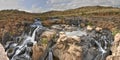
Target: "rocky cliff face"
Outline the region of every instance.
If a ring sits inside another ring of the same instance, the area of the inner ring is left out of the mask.
[[[53,53],[55,57],[59,58],[59,60],[69,60],[67,59],[72,60],[82,60],[82,48],[79,46],[75,44],[80,42],[80,38],[76,36],[77,37],[71,37],[73,36],[70,37],[66,36],[64,32],[60,32],[60,35],[58,39],[56,44],[55,45],[53,49]]]
[[[8,58],[4,48],[1,43],[0,45],[0,60],[2,59],[3,60],[9,60],[9,58]]]
[[[114,38],[114,41],[111,49],[112,51],[112,55],[108,56],[106,60],[120,60],[120,33],[117,33]]]

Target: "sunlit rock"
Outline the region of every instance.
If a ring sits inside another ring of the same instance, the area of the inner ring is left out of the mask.
[[[80,37],[76,36],[70,36],[67,38],[71,38],[75,40],[76,41],[80,42]]]
[[[89,31],[93,30],[93,27],[88,25],[87,28],[88,32]]]
[[[120,60],[120,33],[117,33],[114,37],[114,41],[111,49],[112,51],[112,55],[109,56],[105,59],[108,60]]]
[[[82,60],[82,48],[81,47],[76,45],[63,42],[64,43],[60,43],[56,45],[53,51],[54,56],[58,58],[60,59],[58,60],[69,60],[67,59],[72,60]]]
[[[117,33],[114,37],[114,42],[117,42],[115,43],[120,42],[120,33]]]
[[[85,27],[85,23],[81,23],[80,26],[81,27]]]
[[[66,36],[65,32],[60,32],[59,35],[59,39],[58,37],[57,43],[61,42],[59,41],[63,41],[67,40],[67,36]]]
[[[78,29],[78,27],[74,26],[67,25],[63,24],[64,25],[59,24],[61,25],[52,25],[51,28],[54,29],[61,31],[74,31]]]
[[[32,48],[33,53],[32,56],[32,60],[39,60],[40,58],[43,54],[45,50],[46,46],[45,45],[41,45],[41,46],[36,44],[36,46],[35,44]]]
[[[48,48],[50,41],[52,41],[54,38],[56,34],[56,30],[45,30],[41,35],[39,38],[38,43],[32,47],[33,52],[32,59],[33,60],[43,60],[47,59],[47,55],[48,51],[49,48]]]
[[[64,29],[59,25],[54,25],[50,27],[53,29],[60,30]]]
[[[57,30],[50,30],[43,32],[41,36],[43,38],[45,38],[49,41],[53,38],[55,37],[56,31]]]
[[[102,28],[100,27],[96,27],[95,30],[98,31],[102,30]]]
[[[69,60],[67,59],[72,60],[82,60],[82,48],[79,46],[74,44],[81,42],[80,41],[80,37],[74,36],[67,36],[64,32],[60,32],[59,35],[59,36],[57,44],[55,44],[55,47],[53,49],[53,53],[55,57],[59,58],[59,60]]]
[[[65,25],[64,30],[67,31],[73,31],[77,30],[78,27],[67,25]]]
[[[7,52],[6,54],[5,50],[1,44],[0,45],[0,60],[9,60],[7,56]]]

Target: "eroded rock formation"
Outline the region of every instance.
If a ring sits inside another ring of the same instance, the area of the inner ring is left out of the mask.
[[[79,46],[75,44],[80,42],[80,38],[76,36],[77,37],[67,36],[66,36],[64,32],[60,32],[59,37],[56,44],[55,45],[53,49],[53,53],[55,57],[59,58],[59,60],[69,60],[67,59],[72,60],[82,60],[82,48]]]
[[[114,41],[111,49],[112,51],[112,55],[109,56],[105,59],[108,60],[120,60],[120,33],[117,33],[114,37]]]
[[[33,46],[32,49],[33,53],[32,56],[32,60],[39,60],[41,56],[42,56],[44,51],[45,51],[46,47],[46,45],[37,45],[37,44]]]
[[[9,58],[8,58],[4,48],[1,43],[0,45],[0,60],[2,59],[3,60],[9,60]]]

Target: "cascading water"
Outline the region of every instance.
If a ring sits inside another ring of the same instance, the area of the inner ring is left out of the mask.
[[[33,40],[35,40],[35,35],[36,31],[40,28],[39,27],[38,25],[37,28],[33,31],[32,36],[26,36],[26,37],[22,44],[17,46],[18,49],[16,51],[11,60],[15,60],[15,56],[17,56],[23,49],[28,48],[27,43],[31,42],[31,43],[35,44],[37,42]],[[28,56],[24,56],[29,59],[30,57]],[[28,53],[26,52],[25,52],[26,54]],[[32,59],[30,59],[30,60],[31,60]]]
[[[53,60],[53,55],[51,47],[49,50],[48,56],[48,60]]]
[[[102,47],[100,43],[98,43],[95,39],[95,43],[98,45],[99,51],[101,51],[103,54],[107,52],[102,48]]]
[[[86,35],[86,32],[85,31],[77,30],[78,31],[66,32],[68,31],[65,32],[67,36],[79,36]]]
[[[35,41],[36,34],[40,29],[41,31],[41,33],[44,28],[41,24],[40,20],[39,22],[38,19],[37,20],[36,18],[35,23],[31,24],[29,28],[30,29],[29,33],[28,31],[23,33],[25,34],[21,35],[23,36],[14,37],[17,38],[12,41],[8,41],[5,46],[5,48],[9,58],[11,59],[9,60],[32,60],[31,56],[32,52],[31,48],[32,48],[33,45],[37,43],[37,41]],[[32,30],[33,28],[33,31],[30,31]]]
[[[83,60],[105,60],[106,56],[108,56],[110,53],[110,47],[113,40],[113,39],[112,35],[110,31],[106,29],[102,29],[104,30],[98,32],[94,30],[91,32],[86,33],[89,35],[85,36],[82,36],[81,39],[80,46],[82,46],[83,50],[83,57],[84,55]]]
[[[110,53],[110,48],[113,41],[113,38],[111,32],[108,30],[104,29],[100,31],[96,31],[94,30],[90,31],[86,31],[79,28],[79,24],[80,22],[76,25],[78,28],[76,31],[68,32],[69,31],[64,31],[67,36],[79,36],[81,41],[82,42],[76,42],[78,43],[77,45],[81,46],[83,50],[82,54],[83,58],[82,60],[105,60],[106,56],[108,56]],[[32,60],[32,49],[31,49],[34,44],[36,44],[38,39],[36,38],[37,36],[37,34],[41,34],[45,29],[42,25],[40,21],[37,21],[40,19],[36,19],[34,23],[29,26],[27,30],[25,30],[25,32],[20,36],[15,37],[7,36],[9,37],[9,41],[8,39],[4,39],[2,40],[6,42],[3,42],[4,47],[10,60]],[[54,57],[53,52],[55,52],[51,49],[54,49],[53,45],[54,45],[53,41],[51,41],[55,39],[52,39],[47,45],[47,47],[42,57],[40,57],[40,60],[54,60]],[[57,28],[61,28],[59,27],[54,27]],[[61,30],[63,29],[58,29]],[[65,30],[64,28],[63,30]],[[58,32],[60,32],[59,30]],[[4,38],[6,38],[5,36]]]

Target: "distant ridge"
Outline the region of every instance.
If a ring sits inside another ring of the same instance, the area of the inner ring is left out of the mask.
[[[0,13],[0,17],[1,15],[0,20],[4,20],[7,16],[7,18],[17,16],[17,17],[20,16],[25,16],[23,17],[28,16],[32,16],[29,18],[36,17],[40,17],[42,19],[46,19],[46,17],[52,17],[57,16],[58,17],[73,16],[93,16],[91,15],[99,16],[112,15],[116,15],[120,16],[120,8],[114,7],[109,7],[111,6],[106,7],[102,6],[84,6],[86,7],[75,8],[77,9],[72,9],[61,11],[54,11],[56,10],[41,13],[32,13],[24,11],[21,11],[16,9],[14,10],[15,9],[5,10],[1,10]]]
[[[86,15],[89,14],[87,15],[96,13],[98,14],[101,13],[106,13],[104,14],[109,13],[120,13],[120,8],[108,6],[107,7],[105,6],[86,6],[84,7],[77,8],[75,9],[71,9],[63,11],[50,11],[42,13],[42,16],[71,16],[76,15],[74,16],[81,15]]]

